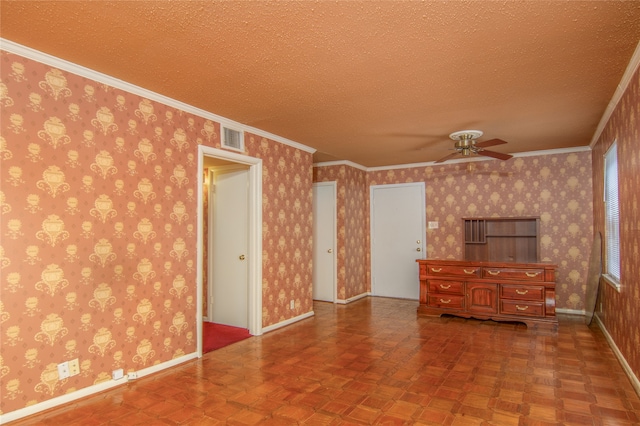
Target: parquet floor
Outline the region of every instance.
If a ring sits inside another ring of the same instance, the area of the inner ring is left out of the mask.
[[[345,306],[322,303],[315,303],[315,317],[259,337],[254,337],[205,355],[202,359],[186,363],[166,372],[142,378],[106,392],[13,424],[76,425],[151,425],[174,424],[205,425],[227,424],[232,425],[348,425],[375,424],[398,425],[640,425],[640,401],[598,328],[584,326],[581,318],[561,317],[557,332],[528,329],[521,324],[471,320],[456,318],[416,318],[417,302],[382,298],[367,298]]]

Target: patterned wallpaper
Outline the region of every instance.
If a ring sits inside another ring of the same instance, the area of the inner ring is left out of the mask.
[[[347,165],[334,165],[314,167],[314,182],[336,181],[337,187],[337,244],[338,249],[337,262],[337,299],[344,300],[358,296],[369,291],[367,271],[369,263],[368,224],[368,190],[365,171]]]
[[[369,172],[369,185],[391,184],[424,181],[426,185],[426,207],[427,221],[439,221],[439,228],[427,230],[427,256],[431,258],[452,259],[464,259],[462,217],[485,216],[502,217],[525,216],[539,216],[541,220],[541,261],[558,264],[556,293],[557,307],[563,309],[584,310],[585,284],[592,239],[592,208],[591,153],[581,152],[513,158],[507,161],[484,161]]]
[[[257,135],[245,134],[245,142],[247,151],[250,156],[263,159],[263,185],[262,189],[263,239],[262,271],[263,277],[263,327],[275,324],[313,310],[312,267],[312,221],[313,217],[312,206],[313,189],[312,184],[312,154],[285,145],[274,143]],[[294,310],[289,309],[289,300],[294,300],[295,306]]]
[[[365,248],[369,247],[369,185],[406,183],[424,181],[426,185],[427,221],[439,221],[439,228],[426,231],[427,256],[431,258],[464,259],[462,217],[471,216],[494,216],[498,217],[537,216],[541,217],[541,260],[558,264],[557,283],[557,308],[580,311],[584,309],[585,285],[592,238],[592,213],[591,155],[589,151],[515,158],[506,162],[492,160],[401,169],[389,169],[364,172],[347,165],[316,167],[315,176],[316,181],[338,181],[338,226],[339,268],[347,262],[365,259],[366,292],[370,290],[370,266],[368,249],[364,254],[343,240],[342,234],[347,234],[353,222],[355,234],[364,233]],[[363,292],[357,287],[354,293],[349,292],[351,288],[338,277],[339,293],[344,288],[348,298]],[[365,213],[358,215],[355,211],[349,221],[342,218],[348,210],[347,201]],[[351,176],[359,177],[366,173],[366,184]],[[345,198],[348,188],[354,191]],[[362,280],[362,272],[358,270],[358,279]]]
[[[4,51],[0,52],[0,94],[0,207],[1,211],[0,352],[0,411],[5,413],[110,379],[113,369],[140,370],[196,351],[196,262],[197,145],[220,147],[218,123]],[[312,162],[310,153],[252,135],[246,135],[247,155],[263,158],[264,248],[263,327],[311,311],[311,230]],[[80,361],[80,375],[58,381],[56,364],[76,358]],[[296,299],[296,310],[282,309],[289,299]]]
[[[636,70],[625,93],[610,118],[601,136],[593,148],[594,214],[595,230],[604,234],[604,207],[602,197],[604,190],[604,154],[613,142],[617,140],[618,147],[619,177],[620,223],[621,287],[619,292],[610,285],[600,284],[600,301],[603,307],[602,312],[596,312],[610,334],[636,376],[640,378],[640,192],[640,71]]]

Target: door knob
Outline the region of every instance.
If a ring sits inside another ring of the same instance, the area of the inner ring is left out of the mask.
[[[421,251],[421,248],[419,247],[415,250],[419,252]]]
[[[245,260],[245,255],[240,255],[239,258],[239,260]]]
[[[328,249],[327,252],[327,253],[331,253],[334,251],[332,249]]]

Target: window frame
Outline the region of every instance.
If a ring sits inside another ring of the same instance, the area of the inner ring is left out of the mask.
[[[622,269],[620,259],[620,227],[619,170],[617,140],[614,141],[604,154],[604,182],[603,195],[604,213],[605,259],[603,271],[603,276],[606,282],[611,285],[620,292],[622,276]]]

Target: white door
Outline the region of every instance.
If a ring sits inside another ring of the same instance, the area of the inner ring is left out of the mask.
[[[246,259],[248,251],[248,170],[244,168],[240,169],[235,167],[216,169],[213,173],[210,198],[210,257],[211,261],[210,272],[211,317],[213,322],[244,328],[248,328],[248,263]]]
[[[336,246],[336,182],[323,182],[313,184],[313,299],[322,301],[335,302],[336,286],[336,269],[335,265],[336,259],[335,254]]]
[[[424,240],[426,235],[425,192],[424,182],[416,183],[392,185],[376,185],[371,187],[371,250],[372,294],[378,296],[412,299],[419,299],[419,290],[418,267],[415,259],[423,259],[426,245]]]

